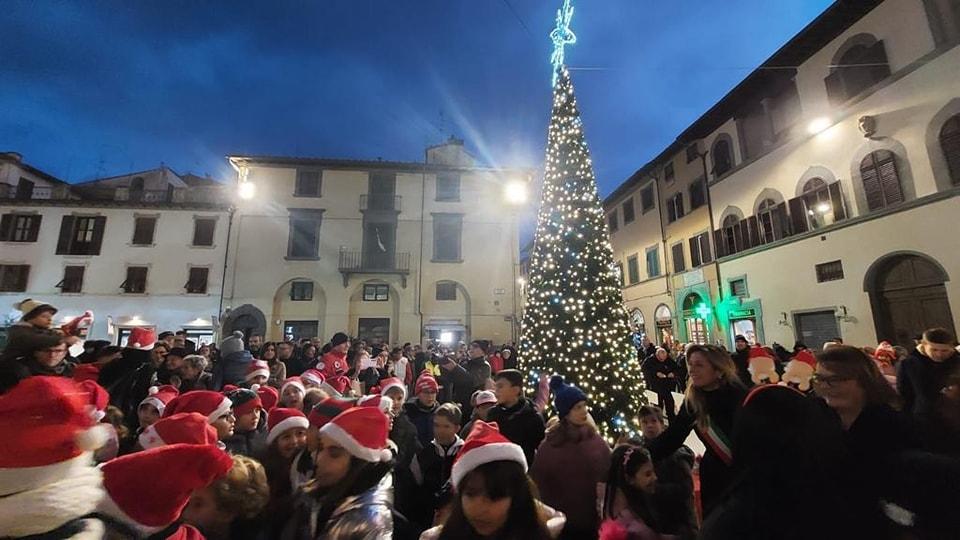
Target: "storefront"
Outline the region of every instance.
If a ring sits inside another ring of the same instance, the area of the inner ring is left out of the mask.
[[[751,308],[731,309],[728,314],[730,322],[730,330],[729,335],[734,337],[740,335],[744,336],[751,346],[761,342],[758,329],[758,317],[755,309]]]
[[[684,299],[682,306],[682,318],[686,336],[686,343],[707,344],[709,340],[707,320],[710,314],[710,308],[699,293],[690,293]]]
[[[671,345],[675,342],[672,313],[669,307],[665,304],[661,304],[656,308],[655,315],[655,321],[657,345]]]
[[[630,315],[631,329],[636,337],[635,342],[642,344],[646,342],[647,338],[647,331],[645,325],[645,320],[643,314],[640,309],[634,309]]]

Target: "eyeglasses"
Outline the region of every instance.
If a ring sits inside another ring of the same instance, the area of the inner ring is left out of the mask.
[[[847,377],[839,375],[831,375],[833,376],[814,374],[811,379],[813,384],[829,388],[833,388],[836,384],[852,380],[852,377]]]

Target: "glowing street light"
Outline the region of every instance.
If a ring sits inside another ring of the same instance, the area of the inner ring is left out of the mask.
[[[239,184],[238,191],[239,197],[244,200],[248,200],[252,199],[255,195],[256,187],[255,189],[255,184],[249,181],[244,181]]]
[[[812,120],[808,125],[807,130],[810,135],[815,135],[825,130],[831,126],[831,122],[830,118],[826,117],[819,117]]]
[[[526,203],[528,196],[527,187],[525,183],[521,181],[509,181],[504,188],[504,196],[507,201],[508,202],[515,205],[520,205]]]

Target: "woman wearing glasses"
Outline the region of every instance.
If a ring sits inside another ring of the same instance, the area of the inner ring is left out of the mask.
[[[688,381],[683,405],[667,430],[660,436],[645,443],[656,462],[671,455],[682,446],[691,430],[695,430],[700,439],[704,441],[706,448],[700,467],[701,495],[704,518],[709,514],[733,478],[731,442],[735,418],[747,393],[737,374],[736,366],[728,353],[719,347],[708,345],[691,345],[687,351]]]

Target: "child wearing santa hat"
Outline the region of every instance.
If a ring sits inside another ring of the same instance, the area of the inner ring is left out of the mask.
[[[245,377],[245,382],[251,386],[256,385],[262,386],[267,384],[270,374],[270,368],[266,361],[260,360],[254,360],[249,363]]]
[[[229,471],[233,464],[232,457],[214,445],[173,444],[121,457],[102,465],[103,483],[107,496],[100,501],[97,511],[108,519],[109,538],[153,538],[171,540],[198,540],[204,538],[195,528],[179,523],[181,514],[194,491],[206,486]],[[149,489],[144,489],[144,479],[149,479]]]
[[[415,397],[405,403],[404,408],[406,415],[416,428],[418,440],[421,446],[429,446],[433,437],[433,417],[438,407],[437,397],[439,386],[435,378],[425,370],[418,377],[415,384]]]
[[[295,513],[288,526],[300,537],[317,538],[389,538],[394,529],[390,475],[394,462],[387,436],[389,423],[384,413],[378,408],[361,406],[352,408],[336,416],[320,429],[318,447],[314,457],[315,471],[313,480],[306,485],[297,501]]]
[[[266,415],[261,397],[255,390],[243,388],[234,388],[225,392],[226,397],[231,400],[236,421],[234,427],[234,433],[223,441],[228,451],[233,454],[254,457],[260,457],[266,449],[267,427]]]
[[[299,376],[293,376],[286,379],[280,387],[280,407],[292,408],[303,411],[303,399],[306,393],[306,389]]]
[[[257,539],[262,537],[262,520],[259,516],[269,500],[269,489],[264,468],[260,463],[246,456],[232,455],[233,464],[228,473],[207,486],[194,491],[187,506],[181,515],[184,522],[197,528],[209,540]]]
[[[100,470],[94,466],[93,453],[107,439],[103,427],[92,420],[89,407],[89,395],[71,380],[58,377],[32,377],[22,381],[0,397],[0,429],[4,434],[0,439],[0,536],[7,538],[31,537],[72,538],[82,540],[102,539],[104,528],[102,521],[90,517],[104,494]]]
[[[309,422],[306,416],[297,409],[278,407],[268,413],[268,432],[266,440],[266,450],[259,459],[265,468],[270,489],[270,500],[265,514],[269,522],[268,529],[277,533],[290,515],[290,509],[295,490],[300,485],[294,485],[292,469],[296,456],[306,445],[306,435]]]
[[[218,392],[206,390],[197,390],[182,394],[169,401],[164,410],[164,417],[183,412],[196,412],[205,416],[210,424],[217,429],[219,439],[224,440],[233,434],[236,420],[232,408],[232,401]]]
[[[527,463],[523,449],[500,434],[497,424],[476,420],[454,463],[451,472],[451,482],[456,493],[451,512],[445,523],[423,533],[421,540],[492,537],[503,538],[521,538],[533,540],[548,540],[559,535],[567,519],[563,514],[544,505],[537,500],[530,481],[526,475]]]
[[[147,450],[175,444],[205,444],[220,447],[217,430],[207,422],[207,418],[198,413],[179,413],[161,419],[143,431],[138,437],[136,450]]]

